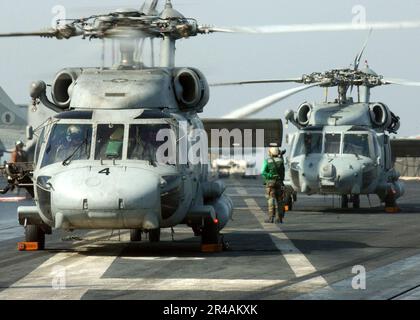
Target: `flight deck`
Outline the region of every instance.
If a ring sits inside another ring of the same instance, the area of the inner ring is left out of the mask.
[[[242,299],[246,300],[267,299],[420,299],[420,193],[420,181],[406,181],[406,195],[399,200],[401,212],[397,214],[385,213],[376,197],[361,199],[361,209],[340,209],[339,198],[300,195],[293,211],[288,213],[284,225],[264,224],[267,205],[261,180],[235,179],[226,179],[227,192],[235,204],[233,219],[222,232],[229,249],[220,253],[201,253],[200,248],[200,237],[194,237],[190,228],[183,226],[163,230],[160,243],[139,242],[130,243],[128,230],[105,230],[66,232],[58,231],[47,237],[45,252],[17,252],[17,243],[24,240],[23,227],[19,226],[16,217],[16,202],[0,202],[0,299],[141,299],[184,300],[207,299],[215,300]],[[364,287],[357,280],[366,271]],[[30,200],[23,200],[18,205],[30,205]]]

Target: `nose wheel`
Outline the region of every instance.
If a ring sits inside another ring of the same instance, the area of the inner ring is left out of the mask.
[[[149,230],[149,242],[154,243],[160,242],[161,231],[160,228],[159,229],[155,229]]]
[[[138,229],[134,229],[130,230],[130,241],[133,242],[138,242],[142,241],[142,230]]]
[[[44,250],[45,248],[45,232],[40,226],[36,225],[27,225],[25,229],[25,238],[26,242],[31,243],[38,243],[38,250]]]
[[[353,195],[352,200],[353,204],[353,208],[356,209],[360,209],[360,195]]]
[[[360,209],[360,195],[352,195],[350,199],[348,195],[342,195],[341,198],[341,207],[342,209],[346,209],[349,208],[349,203],[351,199],[351,201],[354,209]]]
[[[343,209],[347,209],[348,207],[349,200],[347,195],[342,195],[341,198],[341,208]]]

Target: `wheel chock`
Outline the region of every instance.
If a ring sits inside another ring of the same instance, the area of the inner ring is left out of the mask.
[[[19,242],[18,245],[18,251],[38,251],[39,249],[39,243],[37,242]]]
[[[223,244],[202,244],[201,247],[201,252],[204,253],[211,253],[222,252],[223,250]]]
[[[401,212],[401,209],[398,207],[385,207],[385,212],[388,213],[393,214]]]

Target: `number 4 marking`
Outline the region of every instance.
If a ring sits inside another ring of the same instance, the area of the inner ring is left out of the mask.
[[[110,170],[111,169],[108,168],[104,169],[100,171],[99,170],[99,174],[106,174],[107,176],[110,175]]]

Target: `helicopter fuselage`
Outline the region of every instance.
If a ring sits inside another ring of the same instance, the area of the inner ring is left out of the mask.
[[[391,192],[396,200],[404,194],[404,185],[398,180],[399,174],[393,169],[390,145],[390,138],[384,127],[374,126],[372,122],[379,119],[381,114],[372,112],[374,106],[380,104],[356,103],[350,103],[345,105],[334,103],[315,105],[304,103],[293,118],[289,110],[288,117],[300,130],[288,137],[290,146],[286,164],[286,185],[290,186],[297,192],[308,194],[332,194],[345,196],[350,195],[377,194],[383,202]],[[391,125],[384,115],[384,125]]]
[[[215,225],[218,233],[231,219],[233,208],[231,200],[224,195],[225,186],[219,181],[209,181],[208,176],[208,145],[200,135],[206,132],[198,115],[208,100],[208,86],[201,73],[194,69],[154,68],[141,70],[68,69],[58,74],[52,88],[54,104],[53,108],[64,108],[45,123],[37,141],[34,158],[35,168],[33,174],[36,208],[21,208],[18,215],[21,223],[40,224],[44,227],[69,230],[80,229],[127,229],[147,231],[173,227],[179,224],[186,224],[199,234],[209,223]],[[38,82],[33,89],[47,105],[53,103],[45,100],[44,84]]]

